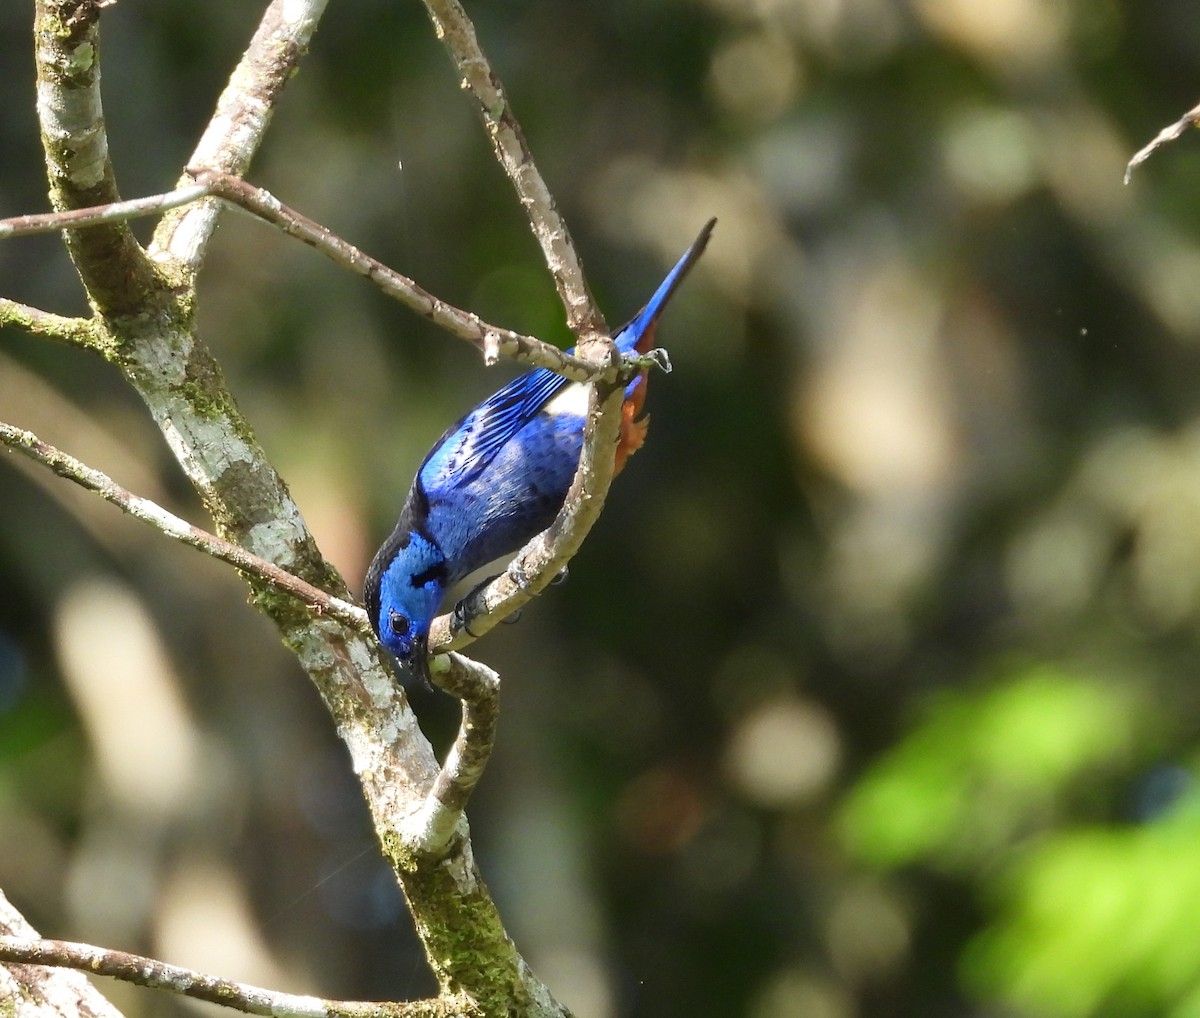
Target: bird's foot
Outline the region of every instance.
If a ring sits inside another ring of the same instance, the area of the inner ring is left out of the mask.
[[[470,627],[470,621],[467,616],[466,602],[471,595],[456,603],[453,609],[452,614],[454,628],[464,631],[473,638],[478,639],[481,635],[474,632]],[[504,624],[513,624],[519,621],[524,609],[519,609],[500,621]]]
[[[671,373],[673,367],[668,352],[665,348],[654,348],[644,353],[631,353],[624,356],[623,361],[626,366],[633,369],[632,374],[636,374],[638,371],[656,368],[666,373]]]
[[[457,602],[452,610],[453,629],[464,631],[473,638],[478,638],[478,635],[471,630],[465,604],[466,599]]]
[[[511,581],[524,593],[530,596],[535,596],[537,592],[532,590],[529,578],[522,568],[518,561],[514,561],[507,567],[507,574]],[[568,577],[568,567],[564,566],[550,582],[548,586],[558,586],[564,583]]]
[[[474,633],[471,629],[466,606],[478,593],[502,574],[496,574],[480,582],[455,604],[452,613],[454,629],[464,631],[473,638],[479,638],[479,634]],[[513,562],[507,569],[507,574],[514,584],[523,592],[531,596],[535,593],[530,588],[528,578],[517,562]],[[566,582],[568,575],[568,567],[564,566],[550,582],[549,586],[559,586]],[[513,624],[520,620],[524,609],[519,609],[502,620],[502,624]]]
[[[455,604],[452,615],[455,628],[463,630],[473,638],[479,638],[479,634],[475,633],[470,629],[466,606],[468,602],[472,601],[478,593],[501,574],[496,574],[485,579],[474,587],[460,600]]]
[[[506,573],[515,586],[524,593],[532,595],[528,577],[518,561],[514,559],[506,569]]]

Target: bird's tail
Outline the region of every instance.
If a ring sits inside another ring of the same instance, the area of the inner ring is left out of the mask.
[[[716,222],[715,217],[705,225],[696,239],[664,279],[643,309],[615,335],[615,343],[624,354],[634,350],[645,352],[651,346],[656,320],[688,272],[705,250]]]
[[[645,354],[653,344],[656,321],[678,286],[706,248],[716,220],[712,218],[704,227],[696,239],[664,279],[645,307],[614,336],[615,345],[624,353],[635,351]],[[616,454],[614,474],[621,470],[627,458],[639,449],[645,440],[649,418],[641,416],[646,396],[647,371],[643,370],[627,384],[620,433]]]

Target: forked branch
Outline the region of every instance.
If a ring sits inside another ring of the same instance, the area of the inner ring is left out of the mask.
[[[459,740],[440,772],[374,642],[363,635],[361,610],[343,600],[345,626],[321,624],[265,597],[262,602],[322,694],[347,744],[385,847],[410,902],[443,999],[409,1005],[363,1005],[373,1014],[511,1013],[541,1016],[566,1014],[508,940],[476,865],[460,812],[490,750],[496,718],[494,673],[454,656],[438,667],[439,679],[464,699],[464,720]],[[218,530],[263,558],[226,559],[258,577],[265,558],[315,584],[341,590],[340,580],[320,556],[302,518],[225,387],[215,361],[194,332],[193,283],[220,206],[209,197],[167,213],[146,253],[121,221],[69,230],[68,244],[97,316],[96,330],[112,340],[113,359],[140,394],[214,518]],[[480,109],[498,158],[513,183],[555,280],[579,347],[578,364],[526,343],[525,355],[557,357],[556,370],[574,370],[593,381],[579,470],[556,522],[525,548],[509,571],[475,600],[500,616],[548,582],[577,548],[599,513],[611,479],[621,400],[620,366],[584,281],[577,255],[505,97],[458,0],[426,0],[432,18]],[[37,0],[39,110],[56,211],[119,202],[99,99],[97,0]],[[284,87],[307,46],[327,0],[272,0],[190,162],[224,174],[244,175]],[[16,428],[9,443],[100,491],[105,480]],[[489,360],[522,340],[468,321]],[[131,493],[109,489],[109,500],[154,519],[162,507],[141,505]],[[196,544],[197,527],[157,516],[160,529]],[[92,971],[107,962],[80,949],[79,959]],[[423,816],[428,837],[406,822]]]
[[[608,375],[610,381],[617,376],[617,368],[606,370],[543,341],[483,322],[477,315],[452,306],[434,296],[414,281],[361,251],[323,226],[285,205],[272,195],[238,178],[201,167],[189,168],[189,174],[211,193],[276,226],[286,234],[302,241],[343,267],[367,278],[387,294],[451,333],[476,345],[489,365],[494,364],[501,355],[554,371],[576,381],[587,381]]]
[[[407,850],[414,855],[437,856],[444,852],[455,832],[467,802],[485,768],[493,746],[498,715],[499,676],[490,668],[453,653],[438,659],[432,670],[435,683],[462,702],[463,717],[458,736],[419,808],[409,815],[399,829]],[[359,606],[325,592],[267,560],[183,520],[152,501],[132,493],[104,474],[45,442],[32,433],[0,421],[0,443],[90,491],[167,536],[225,562],[310,606],[316,613],[334,619],[373,639],[366,612]]]

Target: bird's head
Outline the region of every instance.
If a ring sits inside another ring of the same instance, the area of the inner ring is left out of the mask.
[[[409,532],[394,544],[390,542],[379,553],[368,571],[365,598],[372,626],[382,643],[402,662],[421,675],[425,674],[426,645],[430,624],[444,596],[446,572],[444,556],[438,547],[420,532]]]

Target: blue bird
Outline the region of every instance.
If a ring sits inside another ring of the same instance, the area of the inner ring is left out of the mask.
[[[514,379],[448,429],[421,463],[394,530],[373,559],[366,576],[364,598],[372,626],[384,645],[419,674],[425,676],[428,630],[447,592],[476,570],[513,553],[551,524],[561,507],[578,464],[586,409],[586,388],[546,369],[536,369]],[[680,282],[705,249],[716,221],[712,219],[666,277],[645,307],[613,336],[621,353],[646,352],[651,348],[657,319]],[[627,384],[615,470],[643,443],[648,420],[640,417],[648,379],[643,370]]]

